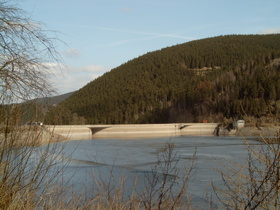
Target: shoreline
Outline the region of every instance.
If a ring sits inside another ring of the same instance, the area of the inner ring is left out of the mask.
[[[129,124],[107,125],[62,125],[56,126],[44,125],[44,132],[49,133],[48,135],[43,135],[46,137],[51,137],[51,143],[76,140],[101,139],[116,139],[139,138],[159,137],[186,136],[213,136],[213,133],[218,124],[219,123],[173,123],[171,124]],[[247,137],[251,136],[268,137],[273,137],[280,130],[280,126],[260,127],[259,128],[251,126],[252,127],[248,127],[244,127],[239,129],[228,131],[225,129],[220,129],[220,136],[234,136]],[[47,142],[46,140],[42,139],[43,142]]]
[[[240,129],[241,130],[236,133],[237,136],[242,136],[246,137],[246,136],[269,137],[273,137],[277,134],[276,133],[280,131],[280,126],[268,126],[258,127],[250,126],[246,127],[246,125],[244,128]]]
[[[68,140],[87,139],[97,139],[99,138],[104,139],[117,138],[117,139],[121,138],[154,137],[169,136],[192,135],[211,135],[218,124],[216,123],[172,123],[170,124],[135,124],[101,125],[75,125],[67,126],[69,125],[49,126],[44,126],[48,131],[53,133],[56,136],[60,138],[64,138]]]

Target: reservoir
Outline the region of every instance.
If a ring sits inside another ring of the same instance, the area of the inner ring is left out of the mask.
[[[171,137],[149,138],[113,139],[95,139],[71,141],[66,143],[55,143],[51,147],[63,147],[63,152],[59,154],[55,154],[55,149],[52,154],[61,157],[60,162],[61,168],[58,167],[54,170],[63,170],[63,180],[69,180],[66,185],[73,188],[77,192],[82,192],[87,197],[93,196],[94,192],[100,180],[104,183],[117,182],[125,178],[125,185],[127,189],[125,193],[130,194],[136,181],[139,191],[147,185],[147,179],[150,175],[158,162],[158,158],[166,144],[173,144],[174,161],[179,172],[169,174],[171,178],[176,176],[177,184],[174,189],[180,189],[181,178],[185,176],[190,168],[193,168],[189,176],[187,189],[193,205],[198,207],[207,209],[207,199],[211,198],[214,206],[218,205],[211,185],[222,186],[223,182],[220,174],[217,170],[223,169],[223,165],[228,165],[231,163],[243,164],[246,160],[248,156],[247,146],[248,142],[255,147],[260,147],[260,142],[246,136],[247,142],[242,137],[224,136],[172,136]],[[42,151],[45,146],[37,148]]]

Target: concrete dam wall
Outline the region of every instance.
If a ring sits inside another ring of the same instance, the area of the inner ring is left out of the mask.
[[[192,135],[203,135],[201,136],[213,135],[213,131],[214,131],[218,124],[219,123],[174,123],[170,124],[131,124],[109,125],[71,125],[45,126],[49,131],[67,140],[91,139],[102,138],[106,139],[111,138],[125,138],[156,137],[167,136]]]

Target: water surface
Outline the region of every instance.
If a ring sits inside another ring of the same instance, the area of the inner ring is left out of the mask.
[[[218,185],[223,185],[221,177],[217,169],[222,169],[221,164],[226,164],[233,162],[242,164],[247,158],[246,142],[239,137],[220,137],[180,136],[175,137],[166,138],[117,139],[99,139],[71,141],[65,144],[61,143],[53,145],[58,146],[63,145],[64,149],[62,154],[64,163],[67,163],[64,174],[65,179],[70,179],[69,184],[73,185],[77,191],[86,189],[89,197],[91,196],[97,183],[100,179],[105,182],[112,180],[119,180],[125,176],[127,186],[132,186],[136,177],[139,184],[140,188],[145,186],[145,180],[158,161],[157,155],[168,141],[175,145],[174,150],[177,154],[179,172],[178,177],[184,177],[194,160],[195,168],[190,179],[188,189],[194,203],[198,205],[202,205],[206,197],[213,194],[211,183]],[[260,143],[250,139],[250,144],[260,145]]]

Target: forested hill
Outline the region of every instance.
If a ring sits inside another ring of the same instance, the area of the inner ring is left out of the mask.
[[[264,116],[271,116],[279,119],[280,107],[280,33],[271,35],[234,35],[222,36],[193,41],[151,52],[127,62],[91,82],[53,109],[46,117],[46,123],[68,124],[79,123],[79,119],[85,118],[87,124],[150,123],[199,122],[205,120],[212,122],[218,122],[226,118],[238,118],[246,116],[252,116],[258,118]]]

